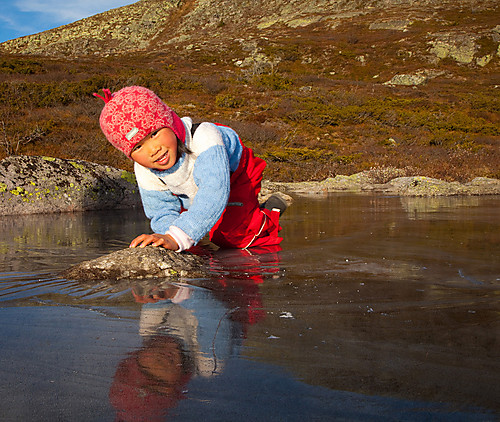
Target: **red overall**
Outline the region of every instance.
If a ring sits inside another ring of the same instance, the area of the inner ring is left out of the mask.
[[[219,220],[210,231],[209,237],[212,242],[221,247],[245,249],[249,247],[262,246],[270,246],[279,244],[282,240],[278,235],[278,231],[282,229],[279,225],[279,211],[272,211],[261,209],[258,200],[258,195],[261,189],[262,174],[266,164],[264,160],[254,156],[253,151],[243,145],[243,150],[239,165],[235,172],[230,177],[230,194],[227,206]]]

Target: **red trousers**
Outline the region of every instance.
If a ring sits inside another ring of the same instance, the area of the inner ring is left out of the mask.
[[[278,231],[282,229],[279,225],[279,212],[261,209],[258,200],[258,195],[261,189],[262,174],[266,164],[264,160],[254,156],[253,151],[244,146],[238,169],[230,177],[230,194],[228,203],[221,217],[211,230],[209,235],[212,242],[221,247],[245,249],[249,247],[262,246],[270,246],[279,244],[282,240],[278,235]]]

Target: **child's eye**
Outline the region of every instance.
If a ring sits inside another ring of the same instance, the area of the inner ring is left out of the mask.
[[[131,152],[134,152],[140,149],[141,147],[140,143],[139,145],[138,143],[132,150]]]
[[[156,136],[158,134],[159,130],[155,130],[157,131],[153,131],[150,136],[152,138]]]

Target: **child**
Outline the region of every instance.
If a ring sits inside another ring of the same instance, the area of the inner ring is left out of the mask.
[[[134,169],[146,215],[150,220],[154,234],[142,234],[131,242],[130,247],[160,246],[177,251],[187,250],[196,244],[208,233],[211,241],[221,247],[247,248],[253,246],[270,246],[279,244],[282,240],[278,235],[280,214],[286,207],[286,203],[277,196],[271,197],[262,209],[259,205],[257,197],[261,187],[262,173],[266,165],[262,159],[254,156],[253,151],[243,145],[235,131],[227,127],[210,123],[193,124],[191,119],[187,117],[181,119],[151,91],[143,87],[133,86],[124,88],[113,94],[104,88],[104,97],[94,94],[106,101],[100,117],[100,127],[110,142],[134,161]]]

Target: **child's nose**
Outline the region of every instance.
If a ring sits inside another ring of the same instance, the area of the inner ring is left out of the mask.
[[[161,146],[155,143],[151,143],[149,150],[151,156],[153,156],[159,151],[160,147]]]

